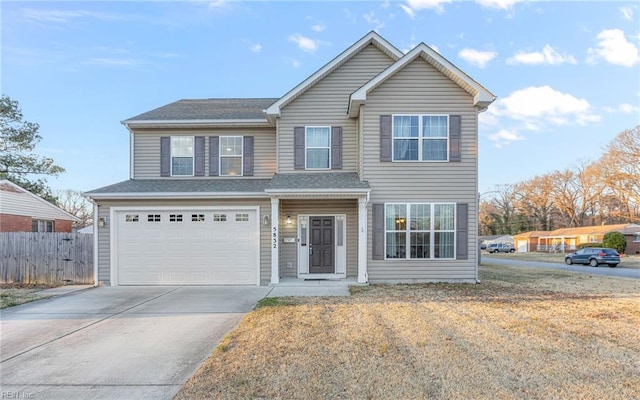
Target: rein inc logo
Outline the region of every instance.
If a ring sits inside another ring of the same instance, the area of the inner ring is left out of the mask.
[[[35,399],[35,398],[33,393],[17,391],[1,391],[0,394],[0,399]]]

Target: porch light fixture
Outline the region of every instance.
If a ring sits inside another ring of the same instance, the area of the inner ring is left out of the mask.
[[[106,224],[106,218],[104,217],[99,217],[98,222],[99,227],[104,227]]]
[[[288,215],[286,219],[286,223],[287,225],[291,225],[292,223],[292,219],[290,215]]]
[[[268,226],[270,223],[270,219],[269,215],[264,215],[263,220],[263,225]]]

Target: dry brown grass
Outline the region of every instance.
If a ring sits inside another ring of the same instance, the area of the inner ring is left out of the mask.
[[[227,337],[175,398],[180,399],[601,399],[640,399],[640,298],[637,280],[571,274],[562,271],[485,266],[481,270],[482,285],[439,284],[354,287],[349,298],[287,298],[257,309],[246,316],[238,328]]]
[[[49,297],[37,294],[42,290],[56,286],[48,285],[37,285],[15,284],[0,284],[0,309],[15,306],[37,300]]]

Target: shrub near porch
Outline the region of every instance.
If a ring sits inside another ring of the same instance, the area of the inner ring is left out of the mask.
[[[405,398],[477,399],[482,398],[592,398],[626,399],[640,397],[637,356],[640,352],[640,297],[635,280],[572,274],[561,271],[484,266],[481,270],[482,285],[437,284],[355,287],[350,298],[286,298],[260,308],[247,315],[239,327],[225,339],[212,356],[178,394],[177,399],[208,398],[342,398],[346,399]]]

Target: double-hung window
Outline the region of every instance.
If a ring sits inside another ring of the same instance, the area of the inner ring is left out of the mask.
[[[319,127],[309,126],[305,128],[305,137],[306,169],[331,169],[331,127]]]
[[[194,137],[188,136],[171,136],[171,176],[194,176]]]
[[[385,207],[385,251],[387,259],[453,259],[455,255],[455,213],[456,207],[455,203],[425,203],[391,204],[387,203]]]
[[[53,232],[55,231],[54,226],[55,228],[55,224],[54,221],[48,220],[34,220],[36,219],[32,220],[32,232]]]
[[[243,174],[243,136],[221,136],[219,139],[219,144],[220,148],[219,152],[220,156],[220,176],[239,176]]]
[[[393,115],[392,122],[393,148],[393,161],[448,161],[449,148],[449,119],[447,115]]]

